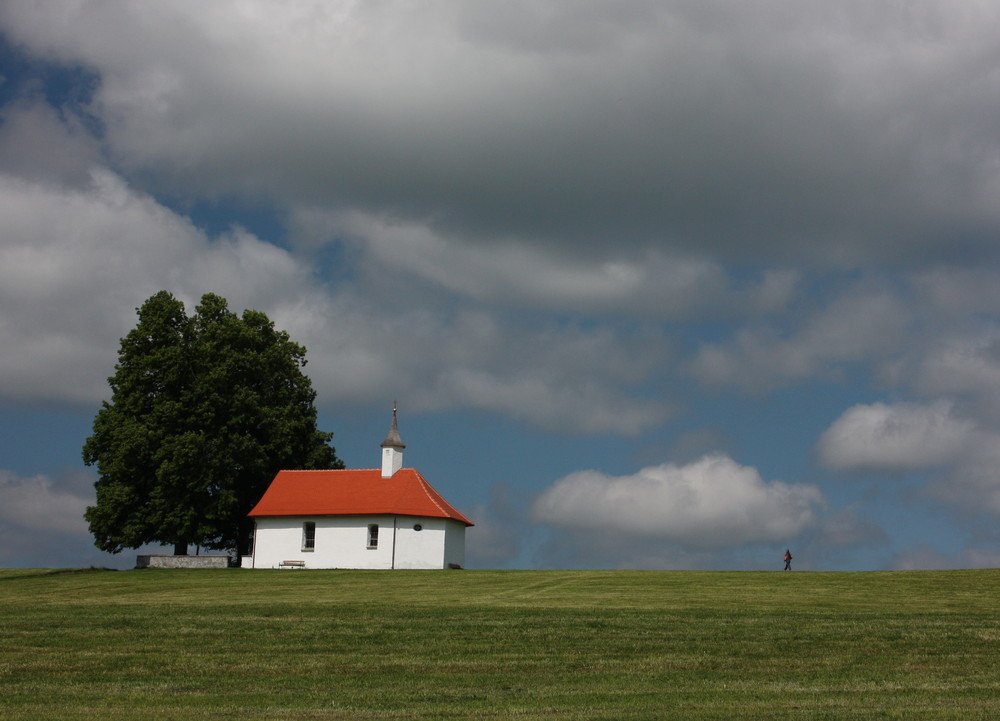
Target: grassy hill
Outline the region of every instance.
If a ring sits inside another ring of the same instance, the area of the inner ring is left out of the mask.
[[[257,571],[223,570],[72,571],[0,570],[0,717],[5,719],[304,720],[339,719],[1000,719],[1000,572],[778,573],[579,571],[457,571],[451,572]]]

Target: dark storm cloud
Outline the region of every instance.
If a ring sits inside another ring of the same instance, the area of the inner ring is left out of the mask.
[[[60,58],[85,63],[102,73],[93,109],[107,125],[117,160],[139,171],[156,169],[160,182],[188,192],[233,193],[375,213],[425,224],[464,242],[517,239],[584,256],[638,256],[650,247],[753,261],[793,258],[849,264],[907,258],[975,257],[988,251],[1000,219],[993,193],[1000,187],[998,116],[1000,47],[993,41],[998,11],[985,4],[950,6],[927,2],[871,7],[869,3],[630,3],[434,3],[405,8],[374,4],[269,6],[228,4],[195,16],[181,3],[137,10],[134,6],[49,6],[50,22],[41,23],[37,9],[8,8],[3,19],[11,34],[42,52],[58,43]]]

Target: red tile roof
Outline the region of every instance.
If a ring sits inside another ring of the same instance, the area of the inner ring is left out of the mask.
[[[382,478],[381,469],[280,471],[276,476],[259,502],[250,513],[250,517],[277,516],[368,515],[399,515],[454,519],[470,526],[474,524],[446,501],[414,468],[402,468],[389,478]]]

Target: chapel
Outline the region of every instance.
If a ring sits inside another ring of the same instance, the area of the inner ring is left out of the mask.
[[[255,522],[252,554],[242,558],[242,566],[253,568],[361,569],[427,569],[462,568],[465,562],[465,530],[475,524],[448,503],[415,468],[403,468],[404,445],[398,431],[397,411],[394,406],[390,430],[381,445],[381,468],[345,470],[280,470],[249,515]]]

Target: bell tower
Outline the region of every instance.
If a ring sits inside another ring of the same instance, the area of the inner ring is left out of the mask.
[[[382,478],[388,478],[395,474],[402,466],[403,450],[406,446],[402,442],[398,432],[397,421],[397,412],[396,403],[394,400],[393,409],[393,413],[391,425],[389,432],[386,438],[380,445],[382,449]]]

